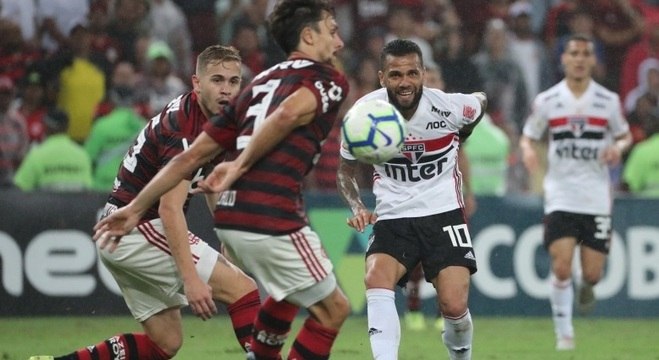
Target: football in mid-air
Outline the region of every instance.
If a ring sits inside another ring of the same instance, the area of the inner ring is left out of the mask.
[[[343,145],[356,159],[364,163],[375,164],[386,162],[399,153],[405,139],[406,129],[405,119],[393,105],[386,101],[378,99],[374,99],[356,103],[346,114],[343,120],[341,129]]]

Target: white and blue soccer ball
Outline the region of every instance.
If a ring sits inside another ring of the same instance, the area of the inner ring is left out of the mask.
[[[406,129],[405,119],[393,105],[386,101],[378,99],[373,99],[357,103],[348,111],[343,119],[341,130],[343,145],[357,160],[370,164],[379,164],[387,161],[399,153],[405,139]]]

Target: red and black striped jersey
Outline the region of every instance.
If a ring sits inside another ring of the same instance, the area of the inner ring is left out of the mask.
[[[119,169],[110,198],[109,202],[121,207],[129,203],[138,193],[172,158],[186,149],[201,132],[207,120],[198,103],[197,96],[194,92],[189,92],[174,99],[164,108],[160,114],[155,116],[148,122],[126,154]],[[159,202],[155,202],[144,215],[143,221],[159,218],[158,212]],[[192,181],[199,171],[185,178]],[[184,211],[187,210],[190,194],[184,206]]]
[[[329,65],[302,58],[288,59],[259,74],[223,112],[211,119],[203,129],[225,149],[235,148],[239,151],[247,145],[252,135],[281,102],[300,88],[306,87],[315,95],[317,106],[314,120],[309,124],[296,128],[269,153],[253,165],[251,169],[235,182],[230,190],[222,194],[215,212],[215,225],[220,228],[278,235],[293,232],[308,224],[302,194],[302,180],[316,162],[322,144],[334,125],[340,105],[346,98],[349,87],[344,75]],[[236,130],[237,134],[231,137],[227,136],[227,129]]]

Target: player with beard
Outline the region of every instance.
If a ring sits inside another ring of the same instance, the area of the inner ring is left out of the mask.
[[[342,146],[341,161],[337,176],[337,186],[340,194],[353,213],[347,224],[361,232],[368,224],[375,224],[366,254],[366,288],[369,335],[373,357],[377,359],[397,359],[400,340],[400,325],[394,298],[396,285],[405,286],[409,274],[418,263],[422,264],[426,281],[431,282],[437,291],[438,306],[445,319],[444,343],[451,359],[471,359],[473,326],[468,307],[469,276],[476,271],[476,262],[465,218],[461,174],[457,165],[460,138],[466,139],[485,112],[486,99],[483,93],[465,94],[447,94],[440,90],[423,86],[425,73],[421,51],[416,44],[408,40],[395,40],[385,45],[380,56],[381,69],[378,74],[382,88],[365,95],[356,102],[380,98],[395,105],[407,121],[407,135],[401,153],[385,163],[374,165],[374,180],[373,189],[376,199],[375,212],[369,211],[361,200],[359,187],[355,177],[357,166],[355,158]]]
[[[135,229],[126,235],[113,252],[99,249],[99,256],[118,283],[128,307],[134,317],[143,327],[145,333],[129,333],[117,335],[103,342],[60,357],[36,356],[29,360],[109,360],[113,359],[138,360],[160,360],[173,358],[183,343],[182,324],[180,308],[188,304],[197,316],[205,321],[217,312],[214,299],[226,304],[239,344],[244,348],[251,340],[252,325],[261,302],[255,282],[206,243],[188,230],[185,217],[193,182],[199,179],[201,169],[186,171],[186,177],[145,211]],[[196,74],[192,76],[193,90],[172,100],[161,113],[150,120],[126,154],[119,171],[104,211],[105,217],[128,204],[154,175],[175,156],[185,150],[196,138],[210,117],[217,113],[239,92],[241,83],[241,58],[234,48],[214,45],[207,48],[198,56]]]

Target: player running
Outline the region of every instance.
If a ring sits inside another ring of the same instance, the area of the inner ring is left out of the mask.
[[[532,111],[525,124],[520,142],[524,164],[531,173],[539,170],[538,159],[534,143],[541,140],[545,131],[549,131],[548,170],[544,179],[545,246],[551,258],[551,280],[550,301],[555,329],[557,350],[570,350],[575,348],[572,312],[574,293],[572,278],[572,262],[576,247],[580,246],[581,278],[578,284],[579,309],[583,312],[591,311],[595,301],[593,287],[601,278],[611,239],[611,220],[612,192],[608,165],[618,165],[622,154],[630,147],[632,139],[627,122],[622,113],[619,97],[593,80],[591,75],[596,63],[593,41],[586,36],[574,35],[567,42],[561,60],[565,74],[564,80],[537,96],[534,101]]]

